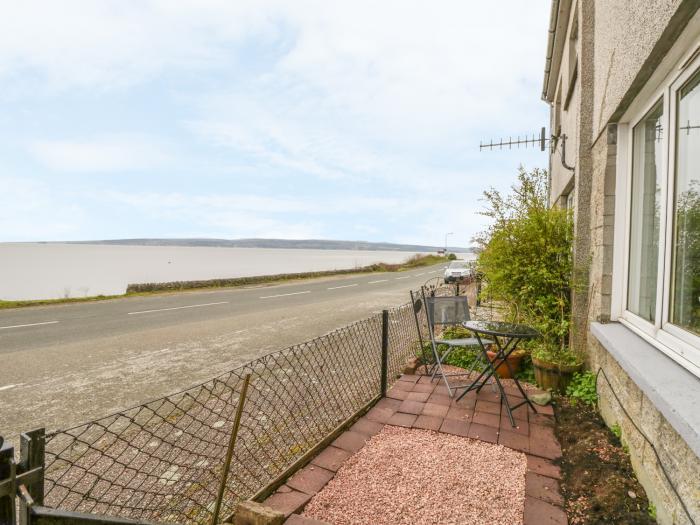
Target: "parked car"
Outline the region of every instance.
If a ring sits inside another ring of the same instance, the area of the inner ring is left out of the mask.
[[[473,276],[474,270],[468,261],[460,260],[454,260],[445,268],[444,279],[445,283],[457,282]]]

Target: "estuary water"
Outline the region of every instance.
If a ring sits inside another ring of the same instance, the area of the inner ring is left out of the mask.
[[[25,300],[124,294],[128,284],[137,283],[200,280],[354,268],[379,262],[400,263],[413,256],[416,252],[247,248],[160,246],[138,246],[43,243],[0,243],[0,300]]]

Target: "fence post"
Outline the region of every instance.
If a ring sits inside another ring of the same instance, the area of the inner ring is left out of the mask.
[[[14,449],[9,443],[5,443],[1,435],[0,437],[0,523],[11,525],[15,525],[16,514],[15,501],[16,488],[14,484],[16,471],[14,460]]]
[[[39,472],[29,484],[26,488],[35,505],[43,505],[44,501],[44,480],[45,436],[45,429],[42,428],[20,434],[20,471],[25,472],[39,468]],[[29,521],[29,508],[24,498],[20,498],[20,525],[28,525]]]
[[[388,372],[388,357],[389,335],[389,310],[382,310],[382,345],[381,352],[382,350],[381,359],[381,396],[385,397],[387,392]]]
[[[249,372],[245,377],[237,408],[228,447],[224,465],[219,489],[211,524],[216,525],[218,520],[232,458],[242,415],[243,407],[246,397],[251,375]]]

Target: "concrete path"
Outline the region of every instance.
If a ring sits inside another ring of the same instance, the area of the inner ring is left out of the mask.
[[[48,429],[65,428],[196,384],[266,353],[312,338],[386,308],[408,302],[408,290],[442,274],[443,264],[409,272],[348,276],[301,281],[282,285],[199,291],[126,298],[101,302],[79,303],[0,311],[0,434],[10,438],[20,432],[43,426]]]

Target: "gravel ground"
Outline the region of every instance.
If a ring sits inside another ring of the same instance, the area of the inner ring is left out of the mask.
[[[334,479],[306,505],[304,515],[337,525],[354,524],[451,524],[518,525],[522,523],[524,509],[526,461],[525,455],[502,446],[436,432],[387,426],[341,467]]]

